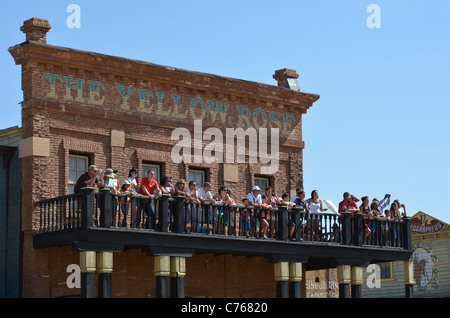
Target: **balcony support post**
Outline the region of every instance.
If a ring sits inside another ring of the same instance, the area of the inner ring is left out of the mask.
[[[339,288],[339,298],[350,298],[350,293],[351,273],[351,269],[350,265],[339,265],[338,264],[337,269]]]
[[[185,257],[171,257],[170,260],[170,298],[184,298],[184,278],[186,274],[186,270]]]
[[[80,254],[80,261],[81,283],[81,298],[95,298],[95,281],[96,259],[96,252],[92,251],[81,251]]]
[[[301,298],[301,292],[302,270],[302,263],[296,262],[292,262],[294,263],[289,263],[289,297],[292,298]]]
[[[97,260],[98,282],[98,298],[112,298],[112,282],[113,260],[113,252],[97,252]]]
[[[274,271],[276,283],[276,297],[279,298],[288,298],[289,296],[289,263],[287,262],[278,262],[274,263]]]
[[[413,298],[413,289],[414,285],[413,270],[413,262],[411,261],[404,261],[405,282],[405,298]]]
[[[170,256],[161,255],[154,257],[154,274],[156,277],[156,298],[169,298],[170,296],[169,282],[170,268]]]
[[[351,269],[351,297],[354,298],[360,298],[362,297],[362,293],[363,273],[363,268],[359,266],[352,266]]]

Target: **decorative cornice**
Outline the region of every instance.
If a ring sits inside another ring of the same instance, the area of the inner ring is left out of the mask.
[[[229,94],[251,99],[264,100],[268,102],[297,108],[304,114],[320,96],[316,94],[294,91],[286,88],[255,82],[192,71],[136,60],[56,46],[33,41],[27,41],[8,49],[17,65],[28,65],[35,68],[37,63],[41,63],[66,68],[82,69],[99,75],[124,77],[141,81],[149,81],[203,91],[212,91],[218,94]]]

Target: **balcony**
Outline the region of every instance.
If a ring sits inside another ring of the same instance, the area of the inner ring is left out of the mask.
[[[343,213],[339,215],[327,213],[315,213],[310,215],[296,206],[290,209],[282,205],[272,209],[255,208],[241,205],[203,204],[186,200],[184,196],[171,197],[167,194],[155,199],[143,196],[113,195],[107,190],[96,191],[92,188],[84,188],[83,193],[58,197],[39,201],[40,213],[39,232],[34,235],[34,248],[43,248],[68,245],[79,251],[119,252],[123,249],[140,249],[153,256],[167,255],[181,257],[190,257],[194,253],[206,253],[254,256],[262,256],[274,264],[291,263],[300,263],[308,270],[329,268],[343,266],[365,266],[371,263],[402,260],[408,262],[412,253],[411,246],[410,222],[408,218],[397,221],[366,218],[361,214]],[[371,234],[365,238],[364,231],[365,225],[372,229]],[[280,288],[279,297],[287,294]],[[345,287],[342,296],[346,297]]]

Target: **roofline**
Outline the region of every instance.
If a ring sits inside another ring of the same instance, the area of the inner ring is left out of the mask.
[[[228,77],[167,66],[139,60],[120,57],[100,53],[57,46],[34,41],[26,41],[22,43],[11,47],[8,50],[15,60],[16,64],[23,64],[34,59],[45,63],[66,66],[71,65],[75,67],[101,71],[119,76],[126,76],[132,78],[139,78],[144,79],[149,77],[149,75],[157,75],[156,80],[164,82],[174,83],[174,77],[181,79],[187,75],[197,77],[197,81],[193,82],[184,82],[178,84],[203,90],[209,89],[226,91],[230,94],[233,94],[233,86],[239,85],[239,90],[257,93],[253,98],[266,99],[274,99],[281,103],[287,103],[296,106],[302,106],[308,108],[316,101],[320,98],[320,95],[290,90],[290,89],[273,85]],[[87,63],[79,58],[75,58],[77,54],[82,55],[85,59],[86,55],[91,63]],[[56,54],[56,51],[69,53],[69,55]],[[112,68],[111,61],[118,62]],[[220,86],[220,81],[225,82]],[[156,77],[151,76],[152,80]]]

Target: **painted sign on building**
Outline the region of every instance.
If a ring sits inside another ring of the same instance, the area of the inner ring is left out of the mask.
[[[449,225],[422,212],[417,212],[411,219],[411,229],[412,235],[417,234],[422,234],[439,232],[450,231],[450,227]]]

